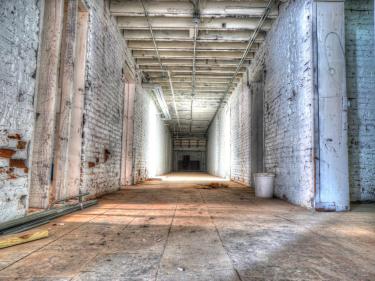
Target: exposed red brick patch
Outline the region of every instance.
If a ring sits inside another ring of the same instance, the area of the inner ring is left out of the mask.
[[[24,169],[27,168],[26,163],[25,165],[25,160],[21,159],[10,159],[9,166],[12,167]]]
[[[0,168],[0,175],[1,173],[3,174],[7,174],[8,178],[11,179],[15,179],[18,177],[12,172],[14,172],[14,168],[7,168],[9,169],[4,168]]]
[[[0,157],[5,158],[10,158],[17,152],[11,149],[6,149],[2,148],[4,149],[0,149]]]
[[[18,141],[17,145],[17,149],[25,149],[27,144],[27,142],[23,141]]]
[[[95,167],[96,165],[96,163],[92,162],[88,162],[88,167],[91,168]]]
[[[14,134],[10,134],[9,133],[8,138],[11,139],[21,140],[21,135],[16,133]]]

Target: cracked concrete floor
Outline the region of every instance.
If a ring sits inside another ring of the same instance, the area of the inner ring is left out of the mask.
[[[231,182],[227,188],[205,189],[202,184],[220,179],[202,174],[174,174],[164,178],[164,182],[154,181],[130,187],[103,197],[96,206],[58,219],[43,227],[51,229],[49,238],[0,250],[0,280],[49,280],[53,281],[72,280],[172,280],[226,281],[251,280],[375,280],[375,204],[354,205],[351,213],[318,213],[297,207],[280,200],[263,200],[255,198],[252,189]]]

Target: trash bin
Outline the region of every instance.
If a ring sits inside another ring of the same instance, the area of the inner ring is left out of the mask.
[[[274,179],[275,175],[271,173],[256,173],[254,175],[255,189],[255,193],[256,197],[267,198],[272,198],[273,196]]]

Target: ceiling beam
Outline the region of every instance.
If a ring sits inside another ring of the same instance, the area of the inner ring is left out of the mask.
[[[199,27],[200,30],[224,30],[228,31],[239,30],[255,30],[259,21],[258,18],[202,18]],[[164,16],[162,17],[150,17],[149,20],[153,30],[161,30],[165,29],[170,30],[187,30],[194,29],[194,24],[191,15],[188,17],[168,18]],[[149,29],[147,21],[145,17],[125,17],[119,16],[117,19],[117,24],[120,29],[135,30],[147,30]],[[263,32],[271,29],[272,20],[267,20],[262,27]]]
[[[216,82],[201,81],[197,81],[196,84],[197,86],[202,87],[209,87],[214,85],[215,86],[219,86],[217,85],[223,86],[221,85],[226,85],[226,81],[225,80],[220,83]],[[173,80],[173,83],[186,87],[190,85],[191,87],[191,80],[189,81],[179,81]],[[152,81],[156,84],[162,85],[163,86],[168,84],[165,81],[157,82],[154,80]]]
[[[201,17],[215,18],[230,17],[246,18],[247,17],[261,17],[264,13],[267,3],[266,1],[258,0],[252,1],[208,1],[200,6],[200,13]],[[194,11],[193,5],[187,1],[170,1],[166,2],[154,1],[146,1],[144,4],[150,17],[158,16],[173,17],[191,17]],[[115,16],[133,16],[140,17],[144,16],[144,10],[138,1],[128,0],[127,1],[121,0],[112,0],[110,4],[110,12]],[[271,18],[275,18],[279,14],[275,7],[268,16]]]
[[[195,54],[197,59],[219,59],[226,60],[237,59],[241,59],[242,55],[241,51],[199,51]],[[193,59],[193,53],[188,51],[179,51],[159,51],[160,59],[167,58],[179,58],[188,59],[186,58]],[[132,54],[134,58],[156,58],[155,51],[133,50]],[[245,59],[245,60],[249,60],[254,57],[253,53],[249,53]]]
[[[197,79],[231,79],[233,75],[223,74],[202,73],[201,73],[195,77],[197,77]],[[190,78],[191,80],[191,73],[183,74],[185,73],[178,73],[171,75],[172,80],[174,80],[176,78]],[[149,78],[163,78],[163,76],[159,73],[149,73]],[[237,76],[237,80],[238,79],[242,78],[242,74],[238,74]]]
[[[197,42],[247,42],[254,32],[249,31],[222,31],[204,31],[200,33],[197,39]],[[174,42],[185,41],[183,42],[189,41],[193,42],[193,38],[188,31],[184,30],[154,30],[154,37],[156,41],[167,41]],[[124,30],[124,38],[127,40],[148,41],[152,40],[152,37],[148,31],[144,30]],[[265,33],[259,33],[256,38],[256,42],[259,43],[263,42],[265,38]]]
[[[217,78],[219,79],[213,78],[208,79],[206,78],[201,78],[197,77],[196,79],[197,83],[212,84],[227,84],[229,79]],[[192,80],[191,77],[186,77],[188,78],[173,78],[172,82],[175,83],[191,83]],[[157,84],[163,84],[169,82],[164,79],[164,80],[161,78],[155,78],[151,80]],[[236,80],[239,81],[239,80],[240,79]]]
[[[225,82],[226,80],[223,80],[224,82],[218,83],[209,83],[201,81],[198,81],[197,84],[198,87],[203,88],[205,87],[209,89],[211,87],[218,87],[222,88],[226,86],[227,85]],[[173,82],[177,85],[181,85],[181,87],[185,87],[186,89],[189,85],[191,88],[191,81],[187,82]],[[151,81],[153,82],[151,83],[157,84],[163,87],[165,87],[168,85],[164,82]],[[235,88],[234,86],[233,88]]]
[[[242,50],[246,47],[246,43],[238,42],[197,42],[197,51],[229,51]],[[156,43],[159,51],[172,51],[176,50],[189,51],[193,51],[193,42],[189,41],[171,42],[160,41]],[[135,50],[154,50],[153,42],[149,41],[128,41],[128,48]],[[259,48],[259,44],[253,45],[253,51],[255,51]]]
[[[223,60],[203,59],[199,59],[197,60],[196,61],[196,65],[199,66],[220,67],[234,67],[238,65],[239,59],[237,60]],[[192,62],[191,59],[185,58],[181,58],[177,59],[163,59],[162,62],[164,66],[192,66]],[[151,58],[137,58],[136,63],[140,66],[157,66],[159,65],[158,61]],[[244,64],[244,67],[245,66],[249,65],[249,61],[248,64]]]
[[[223,88],[211,88],[207,89],[203,88],[197,89],[196,92],[197,95],[202,94],[204,94],[209,93],[207,94],[214,93],[221,93],[221,94],[225,93],[225,87]],[[175,90],[175,94],[178,95],[178,94],[189,95],[189,98],[192,92],[191,87],[189,88],[176,88]],[[169,93],[171,92],[165,91],[165,93]],[[164,90],[163,91],[164,93]]]
[[[200,66],[196,67],[196,72],[199,73],[208,73],[206,72],[215,73],[233,73],[236,69],[236,67],[219,67],[203,66]],[[172,66],[168,67],[168,71],[170,71],[173,73],[182,72],[186,73],[192,71],[192,68],[189,66]],[[150,72],[165,72],[165,70],[161,70],[159,67],[155,66],[142,66],[140,69],[145,72],[149,73]],[[242,67],[240,70],[242,73],[246,71],[246,67]]]

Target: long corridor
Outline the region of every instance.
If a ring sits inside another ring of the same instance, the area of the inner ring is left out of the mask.
[[[56,220],[40,229],[50,229],[50,237],[34,242],[0,250],[0,280],[52,280],[56,281],[69,280],[207,280],[234,281],[243,280],[375,280],[375,205],[371,204],[353,206],[353,213],[319,213],[307,210],[276,199],[269,200],[254,198],[253,189],[204,174],[178,173],[151,180],[102,197],[98,205]]]

